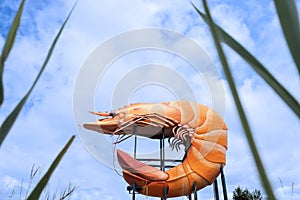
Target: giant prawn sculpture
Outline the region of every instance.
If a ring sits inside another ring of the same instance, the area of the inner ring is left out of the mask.
[[[173,101],[158,104],[146,103],[142,103],[132,104],[123,108],[110,112],[93,112],[94,114],[106,117],[97,121],[84,124],[85,128],[106,134],[115,135],[122,135],[122,139],[116,142],[118,143],[133,135],[133,131],[138,135],[153,139],[160,138],[163,133],[165,138],[169,138],[170,147],[178,149],[181,144],[185,146],[186,154],[185,158],[182,163],[164,172],[156,168],[136,160],[126,153],[118,149],[117,152],[118,161],[123,171],[123,177],[129,185],[135,184],[141,187],[139,193],[150,196],[163,197],[166,190],[166,197],[174,197],[188,195],[192,193],[194,184],[196,183],[196,189],[199,190],[212,183],[216,179],[220,172],[220,168],[226,163],[227,137],[227,128],[223,120],[215,111],[208,107],[203,105],[188,101]],[[174,140],[170,141],[171,137]]]

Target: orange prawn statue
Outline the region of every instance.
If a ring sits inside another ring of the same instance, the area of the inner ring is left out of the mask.
[[[186,155],[182,163],[164,172],[156,168],[136,160],[126,153],[118,149],[117,152],[118,161],[123,171],[123,177],[129,185],[135,184],[141,188],[138,192],[147,196],[164,197],[164,191],[166,191],[166,198],[190,195],[193,191],[194,185],[196,182],[196,189],[199,190],[213,183],[218,176],[221,168],[226,162],[227,138],[227,128],[223,120],[215,111],[208,107],[194,102],[184,100],[182,101],[177,101],[158,103],[142,103],[132,104],[123,108],[110,112],[93,112],[93,114],[106,117],[95,122],[87,123],[83,125],[86,129],[112,135],[122,135],[123,138],[116,142],[120,142],[131,136],[135,130],[135,134],[153,139],[161,138],[162,133],[165,138],[173,139],[170,143],[170,147],[178,149],[180,145],[185,145]]]

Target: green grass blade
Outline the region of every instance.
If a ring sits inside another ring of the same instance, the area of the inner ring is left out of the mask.
[[[37,82],[45,68],[51,56],[55,46],[64,28],[72,13],[77,3],[78,2],[76,2],[69,13],[67,17],[62,25],[53,42],[52,43],[45,60],[40,71],[35,80],[33,84],[33,87],[30,89],[34,89],[33,88]]]
[[[1,108],[2,103],[3,105],[4,98],[4,94],[3,79],[3,74],[4,62],[3,64],[0,60],[0,108]],[[0,59],[1,60],[2,60],[1,56],[2,57],[0,54]]]
[[[292,56],[297,67],[300,76],[300,33],[299,18],[295,2],[294,0],[274,0],[275,5],[276,9],[282,29],[287,43]]]
[[[4,64],[13,46],[16,36],[17,31],[19,26],[23,10],[25,2],[25,0],[22,0],[22,1],[17,12],[13,21],[10,29],[5,42],[0,58],[0,106],[2,105],[4,98],[3,79]]]
[[[61,34],[63,29],[64,29],[65,25],[70,17],[76,5],[76,2],[66,19],[62,25],[53,42],[52,43],[50,48],[45,59],[41,69],[40,70],[34,82],[29,90],[22,99],[17,105],[14,109],[4,121],[0,128],[0,145],[1,147],[2,143],[7,135],[9,131],[13,125],[19,114],[26,102],[28,98],[36,84],[45,68],[51,56],[55,46]]]
[[[27,200],[38,200],[41,194],[48,182],[52,174],[58,165],[64,155],[72,143],[75,137],[74,135],[73,135],[61,151],[57,156],[46,173],[38,183],[35,187],[31,193],[28,197]]]
[[[247,119],[243,108],[234,82],[228,63],[224,52],[219,39],[221,35],[220,34],[216,28],[212,18],[209,11],[207,4],[205,0],[202,0],[208,20],[208,24],[210,28],[216,48],[221,62],[228,82],[238,111],[245,134],[253,156],[255,161],[256,166],[260,176],[260,178],[266,193],[267,193],[269,199],[276,199],[266,173],[262,162],[260,157],[256,146],[254,140],[253,135],[251,130]],[[198,9],[193,5],[196,10],[198,11]]]
[[[220,27],[219,26],[215,24],[215,27],[220,34],[220,40],[226,44],[242,57],[252,68],[252,69],[256,71],[256,73],[260,75],[269,85],[280,97],[300,119],[300,106],[297,100],[287,91],[261,63],[248,51],[239,43]],[[207,24],[208,22],[208,17],[203,13],[196,8],[195,8],[199,14],[203,19]]]

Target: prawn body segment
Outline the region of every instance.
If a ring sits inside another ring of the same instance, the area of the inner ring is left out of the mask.
[[[136,160],[126,153],[118,149],[117,152],[118,161],[123,171],[123,177],[128,184],[133,185],[134,183],[142,188],[139,192],[149,196],[163,197],[165,189],[167,192],[167,197],[174,197],[192,194],[194,182],[196,182],[197,190],[211,184],[219,175],[221,166],[226,165],[227,135],[227,128],[223,120],[215,111],[208,107],[203,105],[188,101],[174,101],[157,104],[145,103],[133,104],[112,112],[102,113],[93,112],[100,116],[108,117],[92,123],[83,124],[85,128],[107,134],[125,135],[132,136],[134,128],[137,135],[154,139],[162,137],[162,129],[164,129],[164,137],[169,139],[171,148],[179,149],[182,144],[185,147],[186,155],[182,163],[170,169],[165,172]],[[121,138],[117,143],[123,141]]]

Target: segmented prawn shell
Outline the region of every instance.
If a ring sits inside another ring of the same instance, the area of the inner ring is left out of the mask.
[[[171,143],[172,148],[178,149],[181,144],[185,146],[186,150],[186,156],[182,163],[164,172],[136,160],[126,153],[120,150],[117,150],[118,161],[123,171],[123,177],[129,185],[133,185],[134,183],[142,188],[139,193],[150,196],[163,197],[165,187],[167,192],[167,197],[174,197],[192,194],[194,181],[198,190],[210,184],[219,176],[221,166],[226,164],[227,136],[227,128],[223,120],[215,111],[208,107],[200,104],[188,101],[173,101],[159,104],[135,104],[128,106],[116,111],[117,114],[123,112],[129,116],[134,114],[134,118],[127,119],[124,117],[120,123],[120,128],[116,132],[125,130],[132,131],[133,124],[141,129],[137,131],[138,135],[154,138],[158,138],[161,128],[165,128],[167,134],[166,137],[174,137]],[[143,127],[150,127],[148,126],[157,128],[157,134],[153,133],[147,136],[147,129],[143,131]]]

